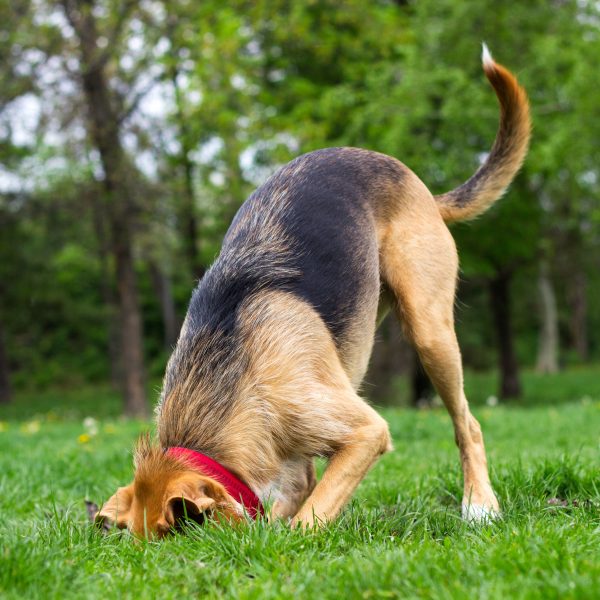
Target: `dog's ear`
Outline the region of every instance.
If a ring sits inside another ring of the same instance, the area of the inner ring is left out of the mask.
[[[94,522],[106,530],[115,525],[121,529],[127,528],[131,515],[131,508],[133,500],[133,483],[127,486],[119,488],[116,492],[101,508],[96,514],[94,518]]]
[[[191,478],[186,477],[184,482],[179,485],[172,485],[166,501],[165,511],[165,518],[172,525],[176,525],[186,518],[194,521],[198,523],[203,523],[206,517],[209,517],[217,507],[217,500],[212,496],[201,478]]]
[[[186,518],[201,524],[213,515],[220,514],[229,519],[237,517],[239,512],[221,484],[207,477],[200,475],[192,475],[186,474],[178,481],[173,482],[167,495],[165,510],[165,517],[170,524],[174,525]]]
[[[173,526],[177,526],[185,519],[193,520],[197,523],[202,524],[208,516],[209,518],[216,508],[216,503],[214,499],[207,497],[202,497],[198,496],[191,498],[184,495],[173,496],[168,499],[166,504],[165,515],[166,520]]]

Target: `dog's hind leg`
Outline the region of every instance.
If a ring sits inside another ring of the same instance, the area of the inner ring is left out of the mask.
[[[456,442],[459,448],[464,478],[464,493],[462,503],[463,517],[469,520],[478,520],[497,515],[500,509],[490,483],[481,429],[478,422],[471,414],[463,389],[463,375],[460,352],[454,329],[453,309],[458,267],[458,258],[453,238],[441,218],[432,198],[424,188],[418,189],[419,197],[410,201],[410,206],[400,207],[393,221],[387,225],[381,248],[381,269],[384,282],[394,294],[397,302],[396,311],[406,331],[414,343],[429,377],[443,400],[453,422]]]

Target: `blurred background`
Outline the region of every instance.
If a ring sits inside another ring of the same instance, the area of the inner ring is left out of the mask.
[[[475,402],[543,402],[600,393],[600,105],[597,62],[600,55],[600,4],[587,0],[473,1],[454,0],[374,1],[347,0],[263,1],[2,0],[0,7],[0,402],[6,415],[83,404],[87,412],[116,411],[143,417],[149,413],[194,285],[214,259],[231,218],[248,194],[280,165],[306,151],[328,146],[352,145],[388,153],[406,163],[436,194],[457,186],[476,169],[493,143],[498,119],[497,101],[481,70],[480,43],[485,39],[496,59],[512,69],[530,94],[534,123],[531,150],[524,167],[504,199],[476,223],[453,226],[462,264],[457,305],[457,328],[467,370],[467,392]],[[432,401],[432,390],[397,325],[390,319],[381,327],[364,393],[379,404],[422,405]]]

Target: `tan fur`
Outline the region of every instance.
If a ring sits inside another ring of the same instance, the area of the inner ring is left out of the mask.
[[[95,517],[96,521],[100,523],[107,521],[122,529],[127,528],[139,537],[162,537],[177,525],[177,519],[185,514],[192,518],[206,514],[215,514],[231,521],[240,521],[243,517],[243,509],[227,493],[222,485],[182,462],[171,457],[161,449],[151,444],[148,437],[144,435],[140,440],[136,449],[134,463],[136,468],[135,479],[130,485],[120,488],[104,505]]]
[[[291,293],[266,287],[247,297],[237,311],[236,343],[215,356],[211,349],[219,347],[213,333],[193,332],[186,321],[176,349],[170,361],[157,414],[158,445],[143,440],[136,452],[134,483],[117,491],[97,517],[131,529],[139,535],[162,534],[176,523],[175,505],[178,501],[197,516],[219,510],[232,520],[240,518],[240,507],[219,484],[165,454],[162,448],[181,446],[205,452],[236,474],[266,502],[272,501],[271,517],[293,517],[292,523],[305,527],[334,519],[377,458],[392,447],[386,421],[357,394],[371,350],[376,325],[392,307],[414,343],[424,365],[452,418],[464,474],[464,501],[495,515],[499,509],[489,479],[481,429],[469,410],[464,393],[460,352],[454,330],[453,309],[458,263],[457,249],[444,221],[471,218],[489,206],[505,189],[523,160],[530,131],[526,96],[507,69],[489,62],[485,70],[500,99],[502,117],[499,133],[487,163],[463,186],[443,196],[434,197],[416,175],[394,158],[356,149],[340,149],[337,155],[351,158],[357,171],[369,178],[372,210],[360,226],[376,239],[379,255],[359,271],[381,282],[381,295],[366,290],[340,344],[336,344],[329,329],[314,308]],[[294,251],[273,215],[287,203],[286,188],[276,189],[280,202],[267,204],[264,212],[247,212],[239,219],[256,219],[251,252],[265,254],[274,270],[288,268],[284,257]],[[316,484],[313,461],[317,455],[329,459],[322,479]],[[232,236],[241,230],[241,220],[232,225]]]
[[[500,508],[490,485],[480,426],[470,412],[463,390],[463,378],[460,352],[454,330],[453,308],[458,268],[458,257],[454,241],[441,216],[434,198],[418,178],[414,175],[402,202],[397,203],[397,211],[383,231],[382,276],[395,299],[393,307],[419,354],[424,367],[446,406],[454,424],[456,440],[460,450],[464,476],[463,505],[475,504],[484,507],[491,515]]]
[[[484,64],[484,72],[495,90],[500,104],[500,122],[495,142],[489,155],[484,163],[472,177],[460,187],[435,198],[444,221],[451,222],[473,219],[483,213],[503,194],[522,164],[528,149],[531,127],[528,99],[525,90],[519,85],[515,76],[503,66],[492,61]]]

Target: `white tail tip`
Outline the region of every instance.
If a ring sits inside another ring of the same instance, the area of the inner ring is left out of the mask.
[[[488,47],[484,41],[482,44],[482,62],[484,67],[487,66],[493,66],[494,64],[494,60],[490,52]]]

